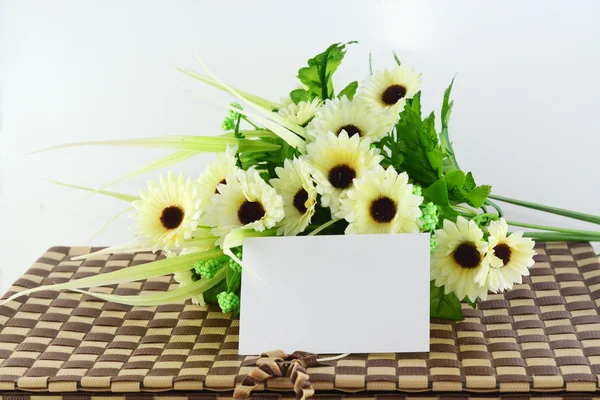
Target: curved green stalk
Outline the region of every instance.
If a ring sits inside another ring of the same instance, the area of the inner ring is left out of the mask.
[[[555,232],[524,232],[523,236],[531,238],[535,240],[544,241],[553,241],[576,242],[595,242],[600,241],[600,234],[596,235],[573,235],[565,233]]]
[[[567,217],[597,224],[600,224],[600,216],[592,215],[565,209],[548,206],[536,203],[529,202],[496,195],[490,195],[489,197],[493,199],[512,204],[528,208],[550,213]]]
[[[533,224],[515,221],[507,221],[508,226],[509,225],[539,230],[556,232],[565,233],[573,235],[600,236],[600,232],[597,232],[585,230],[577,230],[565,228],[556,227]]]
[[[494,202],[487,198],[484,204],[490,205],[492,207],[497,211],[499,217],[502,218],[504,217],[504,213],[501,207]]]

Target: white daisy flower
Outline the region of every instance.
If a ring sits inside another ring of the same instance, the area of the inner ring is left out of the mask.
[[[224,237],[232,231],[241,228],[262,231],[273,227],[284,217],[283,200],[276,192],[274,188],[270,186],[263,180],[255,169],[252,168],[246,171],[238,169],[235,175],[229,175],[226,179],[227,184],[220,184],[217,189],[219,193],[212,196],[211,204],[206,211],[204,223],[213,228],[210,233],[220,238],[217,242],[218,245],[222,244]]]
[[[317,112],[315,116],[307,126],[307,134],[309,138],[313,140],[317,137],[332,132],[338,136],[343,130],[351,137],[356,135],[362,138],[369,138],[372,142],[377,141],[384,137],[392,130],[393,126],[396,121],[388,114],[375,114],[370,111],[365,103],[358,98],[355,98],[351,101],[344,97],[340,99],[327,100]]]
[[[404,172],[399,175],[391,165],[387,170],[380,168],[367,172],[359,179],[355,179],[353,188],[348,191],[346,197],[341,200],[341,208],[337,216],[350,222],[344,233],[349,234],[419,232],[418,221],[421,215],[420,205],[424,197],[413,195],[413,185],[408,183],[408,175]]]
[[[357,134],[349,138],[348,133],[344,131],[337,135],[331,132],[317,137],[315,141],[308,144],[305,159],[312,168],[318,191],[322,196],[322,204],[326,207],[330,207],[333,215],[338,212],[340,205],[340,199],[345,196],[346,192],[353,187],[353,179],[362,177],[367,171],[377,168],[383,158],[375,148],[371,149],[371,143],[369,139],[361,140]]]
[[[235,175],[237,168],[236,161],[237,146],[227,146],[226,151],[222,153],[217,153],[215,161],[207,166],[205,170],[200,176],[197,181],[199,189],[199,196],[201,200],[201,209],[204,211],[210,204],[212,195],[217,193],[217,185],[226,183],[226,177],[229,175]]]
[[[133,217],[136,222],[136,235],[145,246],[152,247],[153,251],[162,250],[169,252],[177,249],[185,239],[189,239],[197,227],[200,214],[200,204],[197,187],[190,179],[185,180],[182,174],[177,178],[170,172],[168,177],[160,176],[160,184],[148,182],[148,191],[140,193],[141,200],[136,200],[132,204],[135,210]]]
[[[466,297],[475,302],[479,296],[484,301],[487,297],[488,290],[486,286],[481,286],[475,279],[479,273],[486,274],[489,268],[489,262],[486,256],[486,244],[483,240],[483,233],[475,223],[459,216],[456,223],[444,219],[443,229],[437,230],[434,235],[438,245],[431,258],[431,278],[438,287],[444,285],[446,293],[455,292],[460,301]]]
[[[303,160],[299,159],[290,160],[286,159],[283,168],[277,167],[275,171],[278,177],[271,180],[271,184],[283,198],[285,216],[277,232],[279,235],[292,236],[304,231],[309,224],[315,212],[317,197],[317,191],[313,180],[309,172],[309,168]]]
[[[316,112],[320,105],[320,100],[316,98],[310,102],[306,102],[302,101],[297,104],[295,104],[292,102],[285,105],[286,106],[278,109],[278,114],[290,122],[301,126],[305,126],[314,116]]]
[[[529,238],[523,238],[523,232],[517,232],[507,235],[508,227],[506,222],[503,218],[498,221],[492,221],[488,229],[490,234],[488,241],[488,256],[490,264],[489,270],[487,274],[482,273],[476,277],[480,284],[486,286],[490,291],[497,292],[512,288],[515,283],[522,284],[522,276],[529,276],[529,269],[534,263],[533,257],[537,253],[533,250],[535,243]]]
[[[374,111],[384,112],[392,115],[397,119],[399,114],[404,108],[406,99],[412,97],[419,91],[421,79],[421,74],[416,72],[411,68],[401,65],[391,70],[378,71],[367,79],[363,84],[360,92],[357,97],[361,99]]]

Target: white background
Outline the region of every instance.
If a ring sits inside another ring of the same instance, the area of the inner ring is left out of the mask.
[[[176,72],[171,65],[199,67],[194,58],[195,50],[223,80],[276,101],[294,87],[296,71],[310,58],[334,42],[356,40],[361,43],[351,47],[337,76],[338,88],[355,79],[362,79],[368,72],[368,53],[372,51],[374,68],[394,66],[390,51],[395,50],[405,64],[411,64],[424,73],[424,110],[439,109],[445,85],[457,74],[454,96],[456,101],[450,128],[462,168],[473,170],[478,182],[492,184],[496,193],[599,214],[597,160],[599,144],[600,65],[600,3],[593,1],[347,1],[304,0],[300,1],[30,1],[0,1],[0,289],[6,289],[48,246],[89,244],[88,240],[108,219],[124,208],[124,203],[98,196],[80,203],[81,193],[47,183],[48,178],[92,187],[102,185],[166,153],[158,150],[99,148],[68,149],[33,155],[25,154],[45,146],[75,141],[180,134],[218,134],[224,111],[184,93],[184,89],[195,90],[215,99],[229,101],[224,95]],[[129,221],[125,216],[94,240],[94,244],[110,245],[129,242]],[[533,212],[510,212],[511,218],[584,227],[579,224]],[[199,157],[173,169],[194,176],[202,170],[209,157]],[[118,190],[136,193],[153,173],[115,186]]]

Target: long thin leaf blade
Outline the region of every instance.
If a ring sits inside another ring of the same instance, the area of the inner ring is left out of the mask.
[[[302,152],[304,152],[306,147],[306,142],[299,136],[288,130],[284,127],[279,125],[275,122],[255,114],[249,113],[248,111],[239,109],[230,105],[220,103],[212,99],[194,92],[187,92],[204,101],[235,112],[245,116],[250,120],[258,124],[260,124],[266,127],[291,146],[296,148]]]
[[[298,125],[290,122],[272,111],[272,109],[267,109],[257,104],[253,103],[250,99],[246,98],[233,88],[219,79],[211,72],[203,61],[196,55],[198,61],[206,72],[212,79],[220,84],[231,94],[252,107],[254,109],[266,117],[275,121],[289,130],[302,137],[306,138],[306,134],[305,129]]]
[[[93,241],[96,238],[104,231],[113,223],[119,218],[123,215],[134,210],[133,209],[132,207],[128,207],[117,214],[110,219],[95,233],[94,234],[88,241],[89,242]]]
[[[137,169],[105,185],[89,194],[82,199],[86,199],[102,191],[107,188],[132,177],[143,174],[163,168],[182,162],[198,154],[198,152],[192,151],[179,151],[161,158],[143,167]]]
[[[128,194],[91,188],[77,185],[70,184],[52,180],[49,181],[49,182],[62,186],[81,190],[100,194],[120,200],[130,202],[141,199],[137,196],[131,195]]]
[[[95,258],[107,255],[119,253],[130,253],[151,251],[153,249],[145,248],[136,243],[127,243],[129,244],[119,245],[109,247],[90,253],[74,257],[71,259],[74,261],[87,260],[85,259]]]
[[[306,147],[306,142],[301,138],[292,132],[272,121],[268,119],[249,113],[244,110],[240,110],[231,106],[226,106],[227,109],[235,111],[246,116],[250,119],[258,123],[263,125],[268,128],[276,134],[290,145],[296,148],[302,152],[304,152]]]
[[[125,296],[121,295],[114,295],[88,291],[78,289],[74,289],[74,291],[108,301],[121,304],[136,306],[155,306],[169,304],[176,304],[184,301],[192,297],[200,294],[208,290],[219,283],[225,278],[226,268],[222,268],[217,271],[212,279],[202,279],[182,287],[164,292],[150,294]]]
[[[210,85],[221,90],[228,91],[222,84],[209,77],[199,73],[191,69],[186,69],[174,66],[174,68],[183,73],[189,76],[202,82]],[[274,103],[261,97],[242,90],[235,87],[229,86],[244,97],[250,100],[256,104],[268,109],[273,109]]]
[[[153,148],[165,148],[203,152],[219,153],[225,151],[228,146],[238,146],[238,151],[243,152],[251,152],[274,151],[279,149],[279,145],[257,140],[241,139],[229,136],[167,136],[152,138],[140,138],[96,141],[78,142],[52,146],[40,149],[29,154],[31,154],[60,149],[73,147],[92,146],[111,146],[130,147]]]
[[[146,279],[169,274],[181,271],[191,267],[192,263],[199,260],[206,260],[223,256],[225,254],[220,250],[213,250],[205,252],[188,254],[156,261],[150,263],[127,267],[116,271],[88,277],[53,285],[46,285],[26,290],[19,292],[0,302],[1,306],[22,296],[45,290],[50,290],[54,291],[80,289],[90,287],[116,284]]]

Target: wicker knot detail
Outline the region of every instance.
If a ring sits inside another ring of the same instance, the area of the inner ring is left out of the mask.
[[[256,368],[247,376],[243,380],[235,389],[233,399],[245,399],[249,398],[253,390],[270,378],[275,377],[286,377],[290,379],[293,384],[297,399],[304,400],[311,398],[314,394],[314,390],[310,381],[307,371],[307,367],[313,367],[318,365],[318,355],[311,353],[298,351],[289,355],[282,351],[272,351],[274,352],[262,353],[256,361]]]

